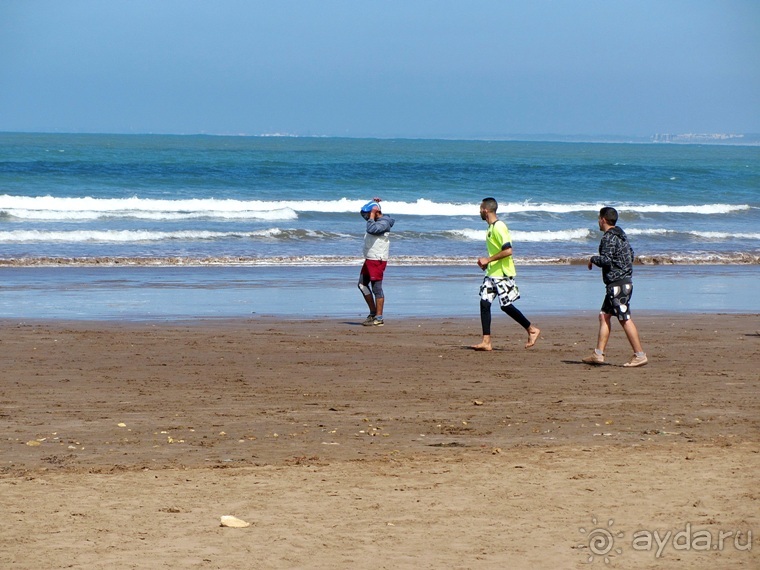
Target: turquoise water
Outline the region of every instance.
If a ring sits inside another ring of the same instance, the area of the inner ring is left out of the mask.
[[[11,267],[2,269],[3,284],[0,290],[0,318],[19,320],[34,319],[157,320],[208,318],[257,318],[271,316],[302,319],[317,318],[346,319],[353,322],[366,316],[366,308],[356,287],[358,267],[325,267],[309,270],[281,267],[186,267],[164,268],[140,267]],[[760,296],[741,293],[754,291],[760,277],[760,267],[756,265],[723,266],[716,276],[712,266],[645,266],[637,268],[632,306],[634,312],[760,313]],[[481,272],[474,266],[449,266],[434,272],[427,268],[390,266],[385,280],[387,319],[406,317],[478,317]],[[604,292],[598,272],[579,266],[529,266],[522,269],[518,280],[522,296],[517,305],[530,317],[598,312]]]
[[[597,212],[602,205],[615,205],[641,263],[634,274],[640,308],[712,311],[757,311],[754,289],[760,261],[760,146],[737,146],[348,139],[322,138],[27,134],[0,134],[0,317],[46,316],[116,318],[189,316],[351,314],[365,310],[352,282],[360,262],[364,223],[357,211],[369,198],[380,196],[385,213],[395,217],[386,290],[399,314],[467,314],[481,274],[472,265],[484,248],[485,226],[477,213],[481,198],[492,195],[500,202],[499,215],[511,228],[524,306],[536,312],[597,309],[600,275],[585,270],[585,260],[598,248]]]
[[[686,263],[756,261],[760,256],[760,147],[687,145],[337,139],[323,138],[0,134],[0,259],[131,257],[158,260],[172,257],[201,258],[225,264],[237,256],[251,263],[272,261],[301,265],[349,263],[359,255],[364,225],[356,211],[374,195],[383,198],[385,212],[397,218],[393,251],[396,262],[461,264],[478,253],[485,230],[477,209],[481,198],[494,195],[500,203],[500,214],[512,229],[516,256],[523,263],[556,263],[588,256],[599,244],[595,217],[602,204],[615,206],[639,256]]]

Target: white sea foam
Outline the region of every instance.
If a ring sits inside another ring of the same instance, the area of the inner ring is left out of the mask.
[[[749,210],[750,206],[745,204],[741,205],[737,204],[716,204],[694,205],[683,205],[679,206],[663,204],[658,204],[654,205],[643,205],[621,206],[617,209],[621,211],[632,211],[642,213],[676,213],[699,214],[703,215],[726,214],[739,211]]]
[[[298,215],[293,209],[286,207],[257,208],[250,206],[254,203],[235,200],[157,200],[133,198],[122,199],[68,198],[36,197],[19,197],[7,196],[0,196],[0,211],[15,218],[33,220],[60,220],[81,221],[115,217],[152,220],[178,220],[208,218],[239,220],[249,219],[271,221],[297,219]]]
[[[31,257],[0,259],[0,266],[28,267],[33,266],[143,266],[147,267],[192,266],[285,266],[305,267],[334,266],[359,266],[363,258],[357,257],[322,255],[323,256],[305,255],[301,256],[260,257],[227,256],[215,257],[123,257],[117,256],[75,257]],[[760,255],[743,252],[689,252],[679,255],[664,254],[660,255],[637,256],[637,263],[645,265],[760,265]],[[432,259],[428,256],[399,256],[393,258],[393,265],[404,266],[474,266],[473,257],[439,256]],[[588,257],[583,257],[518,257],[517,262],[522,266],[587,265]]]
[[[162,200],[133,197],[125,199],[81,197],[60,198],[49,196],[36,197],[0,195],[0,210],[8,215],[28,219],[42,219],[85,220],[108,216],[131,217],[157,220],[203,218],[284,220],[297,218],[299,212],[336,213],[356,213],[366,201],[343,198],[336,200],[284,200],[278,201],[215,199]],[[429,216],[474,216],[478,214],[478,203],[440,203],[425,199],[411,202],[389,200],[382,202],[383,210],[389,214]],[[658,213],[723,214],[750,209],[746,204],[718,204],[697,205],[641,204],[622,204],[617,207],[620,212]],[[601,203],[535,203],[528,201],[522,202],[502,203],[498,210],[503,213],[528,213],[532,212],[560,214],[582,212],[596,212],[605,205]]]
[[[663,228],[625,228],[625,233],[629,235],[654,236],[666,236],[664,235],[683,233],[676,230],[667,229]]]
[[[738,233],[722,232],[688,232],[707,239],[721,240],[726,239],[757,240],[760,240],[760,233],[748,233],[742,232]]]
[[[726,214],[750,209],[750,205],[742,204],[723,204],[683,205],[679,206],[664,204],[643,205],[639,204],[622,204],[615,207],[621,212],[658,213],[686,213],[707,215]],[[503,203],[499,205],[499,213],[528,213],[532,212],[541,213],[561,214],[585,212],[597,213],[607,204],[601,203],[578,203],[566,204],[522,202],[520,203]],[[475,215],[472,213],[478,209],[477,205],[441,204],[431,209],[430,215]],[[420,205],[422,201],[418,201],[415,205]]]
[[[296,228],[284,228],[272,227],[258,230],[225,232],[194,230],[163,231],[141,230],[20,230],[0,231],[0,243],[43,243],[47,242],[70,243],[95,242],[129,243],[134,242],[182,240],[189,241],[238,239],[291,240],[307,239],[315,240],[356,239],[357,236],[331,231]],[[576,228],[563,230],[531,231],[511,230],[512,239],[517,243],[566,242],[576,242],[598,239],[598,232],[585,228]],[[760,240],[760,233],[746,232],[747,233],[681,231],[663,228],[626,228],[626,233],[632,236],[693,236],[706,241],[738,240]],[[452,229],[436,233],[447,239],[482,242],[486,239],[486,229]],[[437,234],[420,234],[400,231],[395,234],[399,238],[433,237]]]
[[[583,228],[575,229],[551,231],[527,231],[511,230],[510,232],[513,239],[517,242],[542,242],[583,240],[592,236],[590,230]],[[461,239],[477,241],[484,241],[486,237],[486,230],[461,229],[463,230],[450,230],[444,233]]]
[[[760,233],[746,232],[742,232],[736,233],[732,232],[698,231],[683,231],[671,229],[659,228],[631,228],[625,230],[628,235],[656,236],[688,235],[710,240],[729,240],[733,239],[748,240],[760,240]]]
[[[486,230],[462,229],[460,230],[448,230],[443,232],[443,233],[456,239],[470,240],[475,241],[481,241],[485,240],[486,234]]]
[[[510,232],[514,240],[520,242],[535,242],[558,241],[569,241],[584,240],[592,237],[591,231],[582,227],[581,229],[576,229],[553,231],[521,231],[515,230]]]
[[[201,240],[216,239],[223,237],[242,236],[242,234],[202,231],[187,231],[165,232],[133,230],[98,231],[97,230],[65,231],[16,230],[12,231],[0,232],[0,243],[64,242],[68,243],[85,242],[133,242],[158,241],[174,239],[179,240]]]
[[[315,239],[331,239],[349,237],[339,233],[312,230],[270,228],[248,232],[230,232],[196,231],[192,230],[165,232],[161,231],[129,230],[71,230],[51,231],[29,230],[0,231],[0,243],[71,243],[94,242],[124,243],[139,242],[150,242],[174,240],[182,240],[186,241],[257,238],[262,239],[277,239],[281,240],[310,238]]]

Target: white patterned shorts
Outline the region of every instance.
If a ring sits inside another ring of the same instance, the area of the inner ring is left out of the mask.
[[[483,281],[479,293],[481,300],[492,303],[498,295],[500,307],[505,307],[510,305],[520,298],[519,290],[513,277],[490,277],[486,276]]]

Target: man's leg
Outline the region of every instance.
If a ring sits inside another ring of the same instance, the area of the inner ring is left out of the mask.
[[[604,364],[604,352],[610,335],[611,319],[611,315],[602,310],[599,314],[599,329],[596,349],[593,354],[581,360],[585,363],[595,365]]]
[[[512,304],[506,306],[502,306],[501,309],[527,331],[529,338],[524,348],[530,348],[534,346],[540,335],[540,329],[531,324],[529,320],[523,315],[523,313]]]
[[[368,285],[370,284],[369,275],[361,272],[360,277],[358,284],[358,287],[361,292],[368,307],[371,316],[375,316],[377,312],[376,304],[371,290]]]
[[[609,339],[611,328],[611,315],[606,313],[600,312],[599,317],[599,323],[600,323],[596,348],[599,353],[604,354]]]
[[[378,317],[382,317],[383,315],[384,301],[384,297],[379,297],[381,298],[377,298],[375,302],[376,306],[376,316]]]
[[[384,300],[384,293],[382,285],[382,279],[377,281],[372,281],[371,284],[372,291],[374,295],[376,310],[376,320],[382,320],[383,316]]]
[[[637,328],[630,317],[626,320],[621,322],[627,337],[634,351],[634,354],[630,361],[624,364],[625,367],[637,367],[645,365],[648,363],[647,357],[642,348]]]
[[[481,344],[471,346],[472,349],[482,351],[492,351],[491,336],[491,302],[486,300],[481,299],[480,304],[480,312],[483,337]]]
[[[621,322],[621,324],[631,345],[633,349],[634,353],[643,353],[643,349],[640,340],[637,328],[634,323],[632,318],[628,318],[630,319]]]

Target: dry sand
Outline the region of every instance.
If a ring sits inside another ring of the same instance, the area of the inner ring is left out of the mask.
[[[756,315],[644,315],[636,318],[651,364],[638,370],[621,368],[631,352],[618,326],[607,349],[610,365],[592,367],[579,362],[594,346],[597,318],[589,316],[536,319],[544,334],[535,348],[525,351],[523,331],[501,314],[494,317],[495,352],[481,353],[466,348],[481,339],[477,319],[389,321],[384,328],[365,328],[356,321],[297,321],[267,320],[150,324],[4,322],[0,330],[3,365],[0,384],[0,568],[561,568],[592,567],[627,568],[760,568],[760,318]],[[252,524],[244,529],[220,527],[221,516],[231,514]]]

